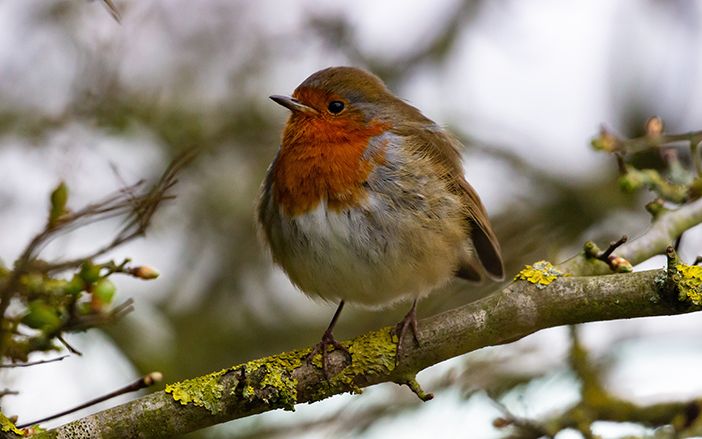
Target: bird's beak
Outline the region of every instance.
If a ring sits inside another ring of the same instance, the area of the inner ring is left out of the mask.
[[[299,112],[310,115],[318,115],[319,113],[315,108],[310,107],[291,97],[279,95],[271,95],[270,99],[282,106],[283,106],[294,112]]]

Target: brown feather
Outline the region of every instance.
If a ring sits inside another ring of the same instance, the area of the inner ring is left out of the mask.
[[[404,127],[396,127],[394,131],[402,135],[412,135],[416,140],[408,143],[421,146],[421,153],[438,165],[442,169],[450,191],[463,197],[466,212],[466,224],[470,232],[470,236],[477,258],[489,276],[496,280],[504,279],[504,268],[499,244],[496,236],[490,224],[487,213],[478,195],[471,185],[466,181],[461,161],[460,149],[464,147],[458,140],[426,118],[418,110],[405,103],[408,108],[404,113],[403,118],[414,109],[414,122],[404,123]],[[462,266],[459,271],[466,268]]]

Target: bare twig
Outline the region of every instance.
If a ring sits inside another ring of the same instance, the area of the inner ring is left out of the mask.
[[[584,246],[584,254],[586,258],[591,258],[599,260],[607,264],[612,272],[631,272],[633,269],[631,263],[622,257],[613,255],[614,251],[628,240],[628,236],[624,235],[619,240],[611,242],[608,247],[608,248],[603,251],[592,241],[586,242]]]
[[[47,274],[78,267],[86,261],[96,258],[131,240],[144,235],[156,211],[164,201],[174,197],[169,192],[176,183],[178,173],[199,154],[199,149],[194,148],[186,151],[173,160],[156,183],[149,187],[142,181],[126,187],[98,202],[90,204],[76,211],[63,210],[60,215],[50,215],[44,229],[33,238],[16,261],[10,274],[0,287],[0,318],[4,318],[11,299],[17,290],[22,276],[33,271]],[[55,262],[39,261],[38,255],[43,247],[60,234],[88,224],[119,216],[125,216],[125,221],[114,239],[106,245],[84,256],[70,260]],[[74,327],[88,328],[88,322],[95,323],[95,317],[74,322]],[[98,323],[103,323],[122,314],[118,308],[108,315],[106,319],[100,316]],[[6,348],[5,338],[0,336],[0,356],[4,355]],[[131,302],[122,311],[127,312],[131,309]]]
[[[554,436],[547,431],[544,427],[528,419],[514,415],[504,404],[490,396],[490,400],[495,407],[501,412],[503,417],[493,421],[493,425],[497,428],[514,427],[518,432],[511,437],[521,439],[532,439],[547,438],[552,439]]]
[[[151,372],[130,384],[100,397],[91,400],[78,406],[72,408],[50,416],[31,422],[18,425],[18,428],[24,428],[61,417],[74,412],[124,394],[133,392],[150,386],[161,381],[163,375],[159,372]]]
[[[623,235],[619,240],[611,242],[606,250],[602,254],[597,257],[601,260],[607,262],[610,258],[615,249],[619,247],[625,243],[628,239],[628,235]]]
[[[23,363],[1,364],[0,368],[7,368],[28,367],[43,364],[51,363],[61,361],[70,355],[62,355],[62,356],[45,360],[41,360],[30,362]]]
[[[106,8],[110,13],[113,18],[119,23],[121,23],[121,15],[118,9],[112,0],[102,0]]]
[[[66,341],[62,334],[60,334],[55,337],[64,345],[69,352],[70,352],[75,355],[82,356],[82,353]]]

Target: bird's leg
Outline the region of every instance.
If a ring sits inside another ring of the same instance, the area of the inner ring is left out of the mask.
[[[398,337],[396,357],[396,365],[399,364],[399,360],[403,353],[403,342],[408,329],[411,329],[414,340],[418,347],[421,345],[418,336],[417,322],[416,315],[417,299],[415,299],[410,310],[405,316],[397,325],[395,330]]]
[[[344,302],[342,299],[328,327],[325,331],[320,342],[314,346],[307,359],[309,363],[317,353],[321,353],[322,359],[322,369],[325,376],[328,380],[330,377],[328,366],[328,355],[327,348],[330,344],[336,349],[343,351],[350,356],[350,351],[337,341],[336,341],[332,333],[334,327],[344,306]]]

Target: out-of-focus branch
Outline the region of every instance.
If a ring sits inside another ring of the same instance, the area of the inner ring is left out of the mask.
[[[570,353],[571,368],[579,378],[581,386],[581,400],[565,412],[539,422],[511,417],[508,411],[504,420],[496,425],[503,428],[507,427],[511,428],[510,438],[521,439],[537,439],[543,437],[554,437],[561,431],[569,428],[578,430],[586,438],[594,438],[591,425],[597,421],[632,422],[654,428],[669,425],[682,437],[698,436],[700,431],[700,414],[702,410],[702,400],[676,401],[642,405],[631,402],[614,395],[607,390],[601,379],[601,371],[593,365],[588,352],[579,339],[577,328],[573,326],[571,330],[572,343]]]
[[[66,332],[80,331],[112,322],[132,310],[132,300],[127,300],[117,307],[111,308],[116,286],[107,278],[115,273],[123,273],[146,280],[155,278],[159,273],[147,266],[128,267],[129,259],[120,264],[111,261],[101,264],[92,261],[125,243],[144,235],[156,211],[164,201],[173,197],[171,191],[180,170],[194,158],[198,150],[191,149],[177,157],[152,186],[141,182],[124,188],[100,201],[75,210],[68,209],[68,188],[61,182],[51,194],[49,213],[45,226],[29,243],[11,267],[7,268],[0,264],[0,357],[4,363],[27,363],[27,358],[31,352],[56,350],[53,340],[61,341],[69,350],[74,351],[61,335]],[[41,250],[56,237],[88,224],[116,217],[124,219],[114,238],[101,247],[80,257],[68,260],[48,261],[40,259]],[[72,279],[62,277],[68,269],[74,271]],[[10,308],[11,301],[19,306]]]

